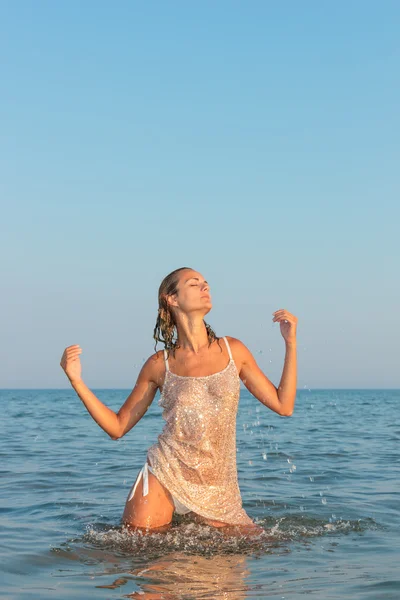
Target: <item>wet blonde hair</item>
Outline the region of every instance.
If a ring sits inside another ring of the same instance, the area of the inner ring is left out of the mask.
[[[194,270],[188,267],[182,267],[175,270],[166,276],[161,283],[158,293],[158,302],[159,306],[157,319],[153,335],[155,342],[155,351],[158,341],[162,343],[169,354],[170,350],[174,353],[179,346],[177,342],[177,331],[176,324],[173,312],[167,302],[167,297],[178,293],[179,276],[181,271],[186,270]],[[211,326],[204,321],[207,332],[209,346],[215,340],[219,340]]]

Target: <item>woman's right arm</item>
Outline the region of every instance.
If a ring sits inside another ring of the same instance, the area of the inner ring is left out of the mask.
[[[143,416],[154,399],[160,381],[163,361],[158,360],[154,354],[143,366],[134,388],[117,414],[100,401],[90,390],[83,381],[81,377],[81,366],[79,356],[82,351],[79,346],[75,345],[65,349],[60,363],[70,381],[72,386],[94,420],[112,439],[118,439],[127,433]]]

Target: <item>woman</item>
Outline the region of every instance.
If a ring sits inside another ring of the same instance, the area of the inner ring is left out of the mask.
[[[144,364],[133,390],[117,414],[106,406],[87,388],[81,378],[80,349],[78,344],[66,348],[61,359],[61,365],[76,392],[95,421],[113,439],[120,439],[142,418],[152,402],[158,389],[161,393],[160,406],[164,409],[163,416],[166,422],[156,444],[149,448],[146,462],[128,496],[123,516],[123,524],[136,528],[158,528],[171,524],[173,513],[189,514],[198,521],[217,527],[235,525],[255,527],[254,523],[243,509],[237,478],[236,455],[236,417],[240,391],[240,378],[251,393],[263,404],[282,416],[290,416],[294,408],[296,392],[296,334],[297,318],[284,309],[273,312],[273,322],[280,322],[280,329],[286,345],[286,353],[282,377],[277,389],[262,372],[251,353],[241,341],[230,337],[218,338],[204,319],[212,307],[209,285],[198,271],[184,267],[171,272],[163,281],[159,289],[159,311],[154,333],[155,340],[164,343],[164,351],[156,351]]]

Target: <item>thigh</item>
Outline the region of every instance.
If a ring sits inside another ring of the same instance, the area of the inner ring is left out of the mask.
[[[169,524],[172,520],[174,506],[171,495],[152,473],[148,471],[148,494],[143,497],[143,473],[131,500],[127,500],[122,519],[124,524],[134,527],[154,528]]]

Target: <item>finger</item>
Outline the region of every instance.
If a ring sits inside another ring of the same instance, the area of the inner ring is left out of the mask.
[[[293,316],[290,312],[285,309],[281,309],[277,311],[276,311],[273,313],[272,314],[276,316],[282,315],[284,314]]]
[[[283,319],[294,323],[297,323],[298,319],[293,315],[289,313],[286,313],[277,318]]]
[[[294,321],[297,321],[297,317],[287,311],[279,311],[278,313],[274,314],[274,318],[281,318],[290,319]]]
[[[80,357],[78,356],[82,353],[80,352],[76,352],[74,353],[69,354],[66,358],[68,360],[75,359],[73,358]]]
[[[282,321],[286,322],[295,323],[295,320],[286,315],[282,315],[284,316],[277,317],[273,319],[273,321],[278,322],[282,322]]]
[[[73,349],[77,349],[81,347],[77,344],[74,345],[68,346],[66,349],[66,351]]]

